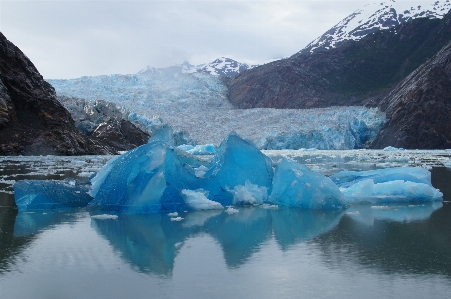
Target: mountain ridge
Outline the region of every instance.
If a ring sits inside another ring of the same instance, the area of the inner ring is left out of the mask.
[[[451,125],[449,121],[451,117],[451,41],[433,57],[413,72],[405,79],[386,97],[379,103],[379,108],[386,112],[387,120],[382,129],[370,146],[374,148],[384,147],[389,145],[404,148],[421,148],[426,149],[451,148]]]
[[[229,100],[235,108],[306,108],[325,107],[339,105],[369,105],[376,106],[381,99],[405,77],[432,56],[451,39],[450,24],[451,16],[449,12],[441,19],[418,18],[387,30],[379,30],[357,41],[349,40],[337,47],[326,51],[296,53],[291,57],[247,70],[228,80]]]
[[[322,51],[335,48],[344,42],[350,40],[358,41],[367,35],[378,31],[392,28],[418,18],[443,18],[446,13],[451,9],[451,4],[449,0],[435,1],[431,1],[427,3],[423,1],[414,6],[402,1],[391,0],[391,1],[373,3],[368,4],[352,13],[330,29],[310,43],[298,53],[302,53]]]
[[[176,65],[167,67],[159,68],[152,67],[148,66],[144,69],[139,71],[136,75],[145,74],[161,73],[168,74],[191,74],[196,73],[212,75],[217,76],[232,77],[245,70],[250,69],[257,65],[251,65],[244,63],[239,62],[233,59],[225,57],[219,57],[211,62],[198,65],[193,65],[186,61],[181,64]]]

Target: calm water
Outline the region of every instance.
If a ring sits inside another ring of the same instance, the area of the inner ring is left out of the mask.
[[[118,215],[117,219],[96,219],[90,210],[19,213],[13,208],[0,208],[0,298],[449,298],[451,290],[451,170],[447,168],[433,168],[433,185],[444,193],[444,203],[380,207],[360,206],[343,212],[309,211],[290,209],[267,210],[260,207],[239,208],[239,213],[230,215],[222,211],[204,211],[181,213],[184,221],[172,222],[166,214],[138,215]],[[85,171],[78,169],[73,175]]]

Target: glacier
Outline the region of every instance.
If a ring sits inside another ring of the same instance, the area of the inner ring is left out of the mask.
[[[303,209],[344,210],[354,204],[433,202],[442,200],[442,193],[431,185],[431,175],[429,171],[421,168],[413,167],[382,169],[367,171],[342,171],[328,177],[285,157],[274,162],[252,143],[232,132],[218,147],[214,156],[195,156],[176,146],[174,134],[170,126],[165,125],[150,137],[148,143],[127,152],[112,159],[90,179],[88,184],[83,184],[74,180],[60,181],[20,181],[15,184],[15,197],[19,210],[48,209],[59,209],[88,206],[94,210],[130,213],[148,213],[170,211],[211,210],[222,210],[225,206],[227,214],[239,214],[240,210],[230,206],[249,205],[260,205],[265,209],[276,209],[280,207],[294,207]],[[183,217],[177,217],[172,221],[184,221]]]
[[[120,106],[128,119],[149,133],[156,131],[165,124],[169,124],[176,132],[187,132],[192,140],[189,144],[212,144],[217,147],[232,130],[245,139],[253,142],[260,149],[268,150],[287,149],[314,148],[326,150],[340,150],[361,148],[375,137],[385,122],[385,114],[376,108],[357,107],[338,107],[301,110],[303,109],[277,109],[267,108],[245,109],[234,109],[227,99],[227,87],[222,77],[199,73],[144,71],[138,74],[97,76],[66,80],[48,80],[59,96],[82,98],[90,101],[103,100]],[[182,145],[183,141],[176,144]]]

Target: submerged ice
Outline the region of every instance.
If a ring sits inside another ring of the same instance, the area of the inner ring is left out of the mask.
[[[102,210],[130,213],[147,213],[163,211],[180,211],[221,209],[234,205],[261,205],[273,207],[283,206],[307,209],[346,209],[350,204],[361,203],[431,201],[441,200],[442,194],[431,185],[430,171],[419,168],[402,168],[355,172],[349,171],[339,172],[329,178],[289,159],[284,159],[274,163],[251,142],[243,139],[235,133],[230,134],[215,150],[215,155],[210,159],[203,156],[196,156],[175,145],[174,135],[170,126],[164,126],[154,133],[147,143],[111,160],[89,180],[91,186],[75,183],[48,181],[18,182],[15,187],[15,196],[19,210],[35,209],[46,209],[88,206]],[[238,209],[228,208],[226,212],[238,213]]]

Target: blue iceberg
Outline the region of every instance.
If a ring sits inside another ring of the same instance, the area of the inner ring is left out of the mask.
[[[234,188],[241,186],[246,186],[246,182],[257,187],[266,189],[266,195],[271,192],[273,174],[272,161],[258,149],[255,145],[248,141],[242,139],[237,135],[232,133],[223,141],[217,150],[217,154],[213,159],[209,168],[203,176],[205,180],[203,189],[210,190],[211,199],[216,201],[224,205],[232,205],[234,202]]]
[[[296,207],[308,209],[343,209],[347,207],[344,197],[335,183],[331,179],[312,171],[307,167],[286,159],[282,159],[275,171],[273,182],[272,192],[269,199],[275,204],[283,206]]]
[[[64,209],[83,207],[87,206],[92,199],[91,195],[88,195],[89,189],[89,185],[81,183],[72,179],[67,179],[62,181],[54,180],[27,180],[17,181],[14,186],[14,191],[15,201],[19,211],[32,210],[41,210]]]
[[[219,209],[231,205],[256,205],[269,204],[307,209],[341,210],[347,207],[349,203],[382,203],[420,201],[440,201],[443,194],[431,186],[431,175],[429,171],[419,168],[399,168],[357,172],[353,171],[344,171],[336,174],[329,178],[317,173],[302,165],[283,158],[274,171],[271,159],[265,155],[251,142],[244,140],[234,133],[230,134],[215,151],[215,156],[211,159],[193,155],[176,145],[172,129],[166,125],[153,134],[148,143],[132,150],[110,161],[89,180],[91,187],[87,195],[89,186],[72,181],[28,181],[18,182],[15,187],[16,202],[20,210],[66,208],[88,206],[102,210],[130,213],[148,213],[164,211],[204,210]],[[233,212],[237,210],[227,208],[226,212]]]
[[[347,171],[339,172],[330,178],[337,183],[345,197],[347,202],[352,203],[390,203],[441,201],[443,195],[440,191],[434,188],[431,183],[431,175],[429,171],[421,168],[409,167],[404,168],[396,168],[357,172],[353,171]]]
[[[377,184],[396,180],[400,180],[427,184],[431,186],[431,173],[427,170],[422,168],[416,167],[401,167],[399,168],[391,168],[374,170],[366,171],[342,171],[335,174],[330,177],[339,187],[346,188],[360,181],[365,180],[371,179]]]

